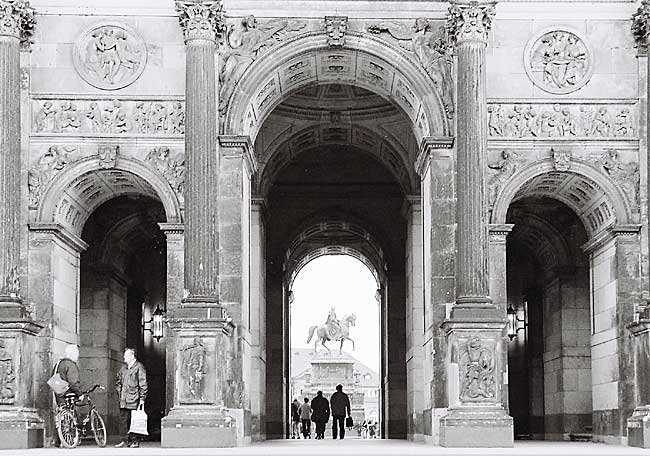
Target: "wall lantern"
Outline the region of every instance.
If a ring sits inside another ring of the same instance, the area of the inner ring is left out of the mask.
[[[157,305],[151,319],[147,321],[143,321],[142,328],[146,331],[150,331],[154,339],[158,341],[163,337],[164,315],[165,312]],[[147,323],[150,327],[146,328]]]
[[[517,311],[513,307],[511,303],[507,308],[508,326],[508,336],[511,341],[516,337],[519,330],[523,330],[527,327],[526,321],[525,314],[523,319],[518,318]],[[519,325],[519,323],[523,323],[523,325]]]

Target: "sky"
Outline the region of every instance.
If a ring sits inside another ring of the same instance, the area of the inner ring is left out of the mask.
[[[294,300],[291,305],[291,348],[313,348],[313,341],[306,343],[310,326],[325,324],[330,307],[334,306],[339,321],[350,312],[356,314],[356,326],[350,328],[350,336],[355,342],[356,350],[352,352],[352,345],[348,340],[344,343],[343,350],[351,354],[372,369],[379,373],[380,339],[379,303],[375,299],[377,284],[370,270],[361,262],[355,258],[345,255],[328,255],[314,259],[302,268],[295,280],[292,288]],[[338,350],[340,342],[331,341],[326,343],[331,350]]]

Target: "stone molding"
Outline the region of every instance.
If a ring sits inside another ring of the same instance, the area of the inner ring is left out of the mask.
[[[145,69],[147,61],[147,49],[144,39],[132,28],[124,24],[116,22],[103,22],[92,26],[85,31],[76,42],[73,51],[73,60],[75,69],[82,79],[91,85],[103,90],[116,90],[129,86],[137,80]]]
[[[243,158],[244,163],[248,172],[251,177],[258,172],[258,163],[254,151],[253,144],[249,136],[245,135],[219,135],[219,142],[222,152],[222,157],[227,158]]]
[[[183,235],[185,230],[185,225],[182,223],[173,223],[159,222],[158,225],[161,230],[166,236],[173,235]]]
[[[487,43],[488,35],[492,25],[492,21],[495,14],[495,8],[496,2],[472,1],[467,2],[455,0],[450,4],[446,27],[451,41],[455,46],[467,42],[478,42]]]
[[[3,332],[21,332],[33,336],[37,336],[40,332],[45,326],[38,322],[33,321],[29,320],[20,320],[10,321],[4,320],[0,322],[0,338]]]
[[[489,236],[489,244],[505,244],[507,237],[512,231],[515,225],[513,224],[489,224],[488,230]]]
[[[454,137],[424,137],[421,142],[419,152],[415,162],[415,168],[418,175],[423,179],[427,171],[430,161],[434,155],[441,158],[452,158],[453,154],[450,152],[447,153],[439,151],[447,149],[452,149],[454,144]]]
[[[610,242],[615,240],[632,241],[634,237],[640,233],[642,226],[641,224],[618,224],[610,226],[584,244],[582,245],[582,249],[585,253],[590,254],[595,252]]]
[[[216,41],[220,39],[225,29],[223,5],[221,0],[176,0],[174,5],[179,16],[179,22],[184,34],[186,45],[195,40],[205,40]]]
[[[0,36],[8,36],[16,38],[25,43],[29,43],[36,24],[35,15],[35,10],[30,4],[29,0],[0,0]]]
[[[594,71],[593,52],[586,39],[576,30],[565,27],[550,27],[540,31],[529,40],[524,51],[524,68],[531,82],[544,91],[555,94],[567,94],[578,90],[588,83]]]
[[[70,231],[61,224],[53,222],[32,222],[28,224],[29,232],[40,234],[51,234],[79,253],[85,251],[89,245],[78,236]]]

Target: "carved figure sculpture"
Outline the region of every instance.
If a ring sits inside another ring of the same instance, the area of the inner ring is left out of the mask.
[[[232,92],[236,83],[245,70],[267,49],[284,40],[290,33],[300,31],[306,26],[306,22],[284,18],[270,20],[260,24],[252,14],[241,20],[240,27],[229,26],[226,32],[226,40],[227,46],[225,51],[222,55],[222,70],[219,78],[223,91],[220,103],[225,103]]]
[[[490,177],[488,182],[489,196],[488,200],[491,208],[495,203],[500,189],[503,185],[516,171],[516,154],[511,151],[503,150],[501,153],[501,159],[497,162],[492,164],[488,164],[488,167],[498,171]]]
[[[56,125],[56,131],[66,132],[67,131],[75,131],[80,128],[81,123],[78,112],[74,103],[74,102],[65,100],[67,101],[62,101],[60,105],[61,109],[57,117]]]
[[[145,160],[153,165],[153,166],[162,176],[166,178],[179,199],[183,199],[185,175],[185,155],[180,153],[172,157],[169,147],[159,147],[151,150]]]
[[[75,149],[67,150],[54,145],[49,147],[46,153],[41,157],[36,165],[29,170],[28,177],[28,187],[30,195],[30,205],[37,206],[42,195],[45,185],[51,181],[56,174],[66,167],[69,161],[69,154]]]
[[[42,106],[40,110],[36,113],[35,118],[36,132],[49,132],[54,131],[56,119],[57,111],[53,106],[53,103],[50,101],[45,101]]]
[[[13,404],[15,395],[15,382],[16,378],[15,371],[13,367],[13,359],[11,354],[5,348],[4,342],[0,342],[0,404]]]
[[[399,45],[406,50],[414,52],[419,62],[432,79],[443,101],[448,117],[453,116],[453,85],[451,69],[452,61],[446,30],[444,26],[439,26],[435,32],[432,29],[432,22],[424,18],[418,18],[412,26],[392,21],[385,21],[368,26],[368,32],[376,34],[387,32],[398,41]]]
[[[192,399],[202,402],[205,400],[205,387],[204,380],[205,376],[208,372],[206,359],[207,357],[207,351],[200,337],[194,337],[192,344],[182,349],[182,363],[181,376],[187,381],[187,389]]]
[[[637,205],[639,196],[639,169],[638,164],[634,162],[624,163],[621,162],[616,149],[609,149],[597,159],[604,170],[615,182],[621,186],[633,205]]]
[[[495,367],[495,362],[492,350],[482,345],[481,340],[477,337],[472,337],[466,344],[464,353],[462,355],[464,367],[464,378],[463,376],[460,392],[460,398],[466,400],[481,398],[494,398],[496,394]]]
[[[340,321],[336,318],[336,314],[333,307],[329,312],[326,324],[318,326],[310,326],[307,343],[309,343],[314,335],[315,333],[316,337],[314,343],[314,353],[318,352],[317,351],[318,342],[330,352],[329,348],[324,344],[330,340],[340,340],[340,347],[339,351],[341,354],[343,344],[345,340],[352,341],[354,351],[355,342],[349,337],[349,326],[355,326],[356,320],[355,314],[350,314],[343,317]]]

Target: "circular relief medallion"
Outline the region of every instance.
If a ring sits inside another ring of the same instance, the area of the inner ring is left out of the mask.
[[[529,42],[524,51],[524,63],[526,72],[534,84],[545,91],[556,94],[566,94],[578,90],[588,82],[593,72],[593,54],[584,41],[576,31],[555,28],[542,31]]]
[[[104,23],[92,27],[86,31],[76,43],[73,54],[75,67],[80,76],[88,83],[98,88],[106,90],[116,90],[132,84],[141,74],[145,68],[147,57],[146,44],[140,35],[130,28],[122,24],[112,23]]]

